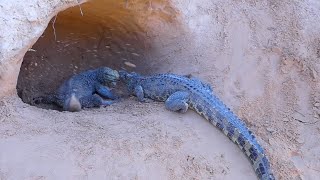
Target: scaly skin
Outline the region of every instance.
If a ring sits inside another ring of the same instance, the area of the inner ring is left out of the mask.
[[[165,107],[171,111],[186,112],[189,107],[194,110],[223,132],[228,138],[238,145],[243,152],[247,155],[259,179],[264,180],[273,180],[275,178],[271,170],[269,162],[265,154],[263,149],[259,144],[252,133],[248,129],[245,124],[224,105],[213,93],[212,89],[208,84],[204,83],[197,79],[173,74],[161,74],[150,76],[144,76],[134,73],[130,73],[123,71],[119,71],[120,79],[125,82],[130,93],[137,96],[138,100],[143,102],[147,98],[165,102]]]
[[[63,83],[58,90],[56,94],[54,94],[42,97],[38,97],[34,99],[34,103],[45,103],[49,104],[53,103],[63,108],[64,111],[79,111],[83,108],[99,107],[102,105],[109,105],[113,103],[113,101],[102,100],[102,97],[112,99],[117,99],[105,85],[114,85],[119,79],[119,75],[118,71],[111,69],[107,67],[102,67],[93,70],[89,70],[78,74],[73,76],[68,80]]]

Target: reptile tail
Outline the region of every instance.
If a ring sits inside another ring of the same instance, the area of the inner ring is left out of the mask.
[[[72,93],[70,98],[69,98],[65,101],[63,109],[66,111],[75,112],[81,111],[81,104],[78,98],[76,97],[74,93]]]
[[[201,115],[211,123],[218,128],[231,140],[240,147],[240,148],[246,155],[249,159],[252,164],[256,174],[260,180],[274,180],[275,178],[271,170],[269,162],[265,154],[263,148],[259,144],[252,133],[241,120],[228,109],[218,98],[212,96],[210,108],[194,106],[190,107],[193,109],[199,114]]]

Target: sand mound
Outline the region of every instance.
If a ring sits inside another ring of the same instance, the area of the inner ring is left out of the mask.
[[[161,103],[138,103],[132,98],[106,108],[85,110],[78,113],[62,112],[35,107],[28,104],[33,97],[53,92],[63,80],[78,72],[104,65],[117,69],[125,69],[147,74],[157,72],[171,72],[181,74],[192,74],[210,83],[219,97],[240,117],[245,121],[267,151],[276,175],[280,179],[315,179],[320,176],[320,144],[318,140],[320,136],[320,89],[318,73],[320,69],[320,4],[316,1],[294,2],[287,3],[270,0],[257,1],[249,0],[243,1],[203,0],[186,2],[161,0],[155,1],[138,0],[122,1],[110,0],[106,2],[99,0],[91,1],[78,6],[81,1],[50,1],[28,0],[11,2],[7,1],[0,2],[0,127],[0,179],[98,179],[110,177],[124,179],[156,179],[162,177],[169,179],[239,179],[256,179],[255,175],[248,161],[241,151],[216,129],[195,113],[179,114],[166,111]]]

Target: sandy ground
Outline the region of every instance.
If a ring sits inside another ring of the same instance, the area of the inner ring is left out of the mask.
[[[54,90],[61,80],[87,67],[106,65],[116,68],[125,68],[145,73],[158,72],[172,72],[180,74],[192,74],[211,84],[219,97],[240,117],[244,120],[257,137],[269,156],[277,179],[317,179],[320,175],[320,92],[320,80],[318,74],[320,70],[320,2],[311,0],[300,2],[282,2],[270,0],[256,1],[252,0],[238,1],[211,0],[185,1],[145,1],[139,0],[123,2],[119,4],[109,1],[108,7],[97,3],[82,5],[85,18],[81,19],[79,7],[59,18],[55,27],[58,40],[54,39],[51,22],[43,35],[44,28],[55,12],[67,6],[65,2],[41,3],[29,0],[25,5],[17,5],[17,9],[26,8],[38,13],[37,6],[48,13],[14,15],[15,11],[9,12],[8,3],[2,2],[0,8],[7,10],[0,12],[1,24],[5,29],[0,29],[1,47],[0,72],[1,92],[8,93],[0,102],[0,179],[97,179],[101,178],[126,179],[256,179],[255,175],[248,161],[241,151],[214,127],[199,116],[191,111],[184,115],[166,111],[161,103],[138,104],[133,97],[106,108],[85,110],[78,113],[71,113],[42,109],[23,103],[13,90],[8,94],[11,86],[16,84],[21,58],[38,37],[39,40],[26,55],[23,62],[17,88],[18,95],[27,103],[36,95],[48,93]],[[62,24],[73,18],[80,21],[83,26],[66,26]],[[34,34],[21,28],[26,23],[30,27],[40,28]],[[86,27],[95,27],[98,23],[110,25],[96,31]],[[138,66],[132,69],[123,65],[128,60]],[[20,26],[20,31],[10,31],[10,27]],[[16,43],[12,36],[21,39],[22,44]],[[29,21],[30,17],[39,17],[39,20]],[[10,14],[21,21],[8,18]],[[15,25],[5,25],[11,22],[20,22]],[[53,73],[47,70],[56,69]],[[133,48],[129,46],[137,42]],[[115,28],[119,33],[113,33]],[[134,53],[139,53],[139,59]]]
[[[250,163],[238,148],[207,122],[191,111],[184,115],[179,115],[166,111],[163,105],[159,103],[141,104],[133,100],[128,100],[110,107],[83,111],[79,113],[73,113],[43,110],[21,103],[19,99],[10,103],[16,108],[1,108],[1,126],[0,159],[1,179],[119,179],[205,179],[209,178],[218,179],[236,179],[240,173],[244,179],[255,179],[255,175],[251,167]]]

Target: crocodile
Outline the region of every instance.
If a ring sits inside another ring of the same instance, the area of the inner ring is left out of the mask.
[[[164,102],[166,109],[173,111],[184,113],[190,108],[194,110],[219,129],[246,154],[253,167],[258,178],[262,180],[273,180],[275,179],[268,159],[262,147],[258,142],[253,134],[247,127],[244,122],[240,119],[215,95],[210,85],[196,78],[190,78],[186,76],[171,74],[157,74],[149,76],[144,76],[134,72],[130,73],[122,70],[119,71],[120,79],[126,86],[130,94],[136,96],[139,102],[144,102],[148,99]]]
[[[33,99],[33,103],[36,104],[44,103],[45,104],[55,104],[62,108],[65,111],[70,111],[72,112],[79,111],[83,108],[99,107],[103,105],[107,106],[112,104],[117,97],[111,91],[107,86],[110,85],[114,86],[119,79],[119,75],[118,71],[112,69],[107,67],[101,67],[93,70],[88,70],[73,76],[61,85],[56,93],[44,96],[37,97]],[[102,98],[108,98],[112,100],[105,100]]]

